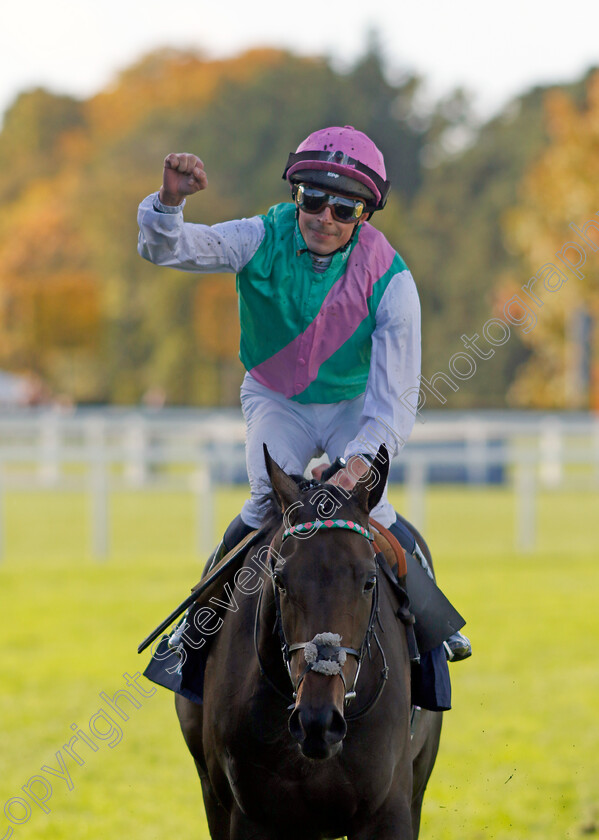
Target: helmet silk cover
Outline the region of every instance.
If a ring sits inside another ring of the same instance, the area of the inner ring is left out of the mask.
[[[310,180],[305,176],[310,172],[323,173],[317,179],[320,186],[330,183],[330,188],[334,190],[337,183],[339,191],[352,193],[351,182],[358,182],[357,189],[353,191],[362,196],[364,186],[372,195],[374,200],[370,209],[382,209],[385,205],[390,184],[386,179],[386,171],[382,153],[368,136],[351,126],[325,128],[310,134],[289,157],[283,177],[292,183],[301,180]]]

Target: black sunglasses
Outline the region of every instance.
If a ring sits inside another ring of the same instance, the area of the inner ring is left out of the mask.
[[[318,214],[328,205],[331,209],[332,216],[335,220],[342,223],[348,223],[358,221],[365,211],[365,204],[363,200],[330,194],[319,189],[301,184],[296,188],[295,197],[297,206],[309,214]]]

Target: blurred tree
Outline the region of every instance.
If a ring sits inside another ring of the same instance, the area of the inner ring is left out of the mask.
[[[20,197],[12,204],[10,217],[0,227],[0,265],[2,269],[0,284],[2,323],[0,351],[4,366],[14,369],[34,371],[45,378],[54,388],[67,393],[76,390],[90,398],[94,396],[94,389],[90,381],[80,391],[65,373],[64,358],[82,353],[88,360],[98,352],[100,335],[99,282],[78,224],[76,204],[72,200],[74,178],[66,178],[58,185],[52,180],[34,180],[22,190]],[[57,374],[57,364],[63,373]]]
[[[6,113],[0,137],[0,201],[4,202],[14,199],[36,178],[46,178],[55,171],[62,157],[61,143],[65,132],[84,126],[84,104],[68,96],[58,96],[39,88],[21,94]]]
[[[515,273],[521,266],[518,255],[507,248],[501,222],[504,212],[517,201],[519,184],[525,172],[549,141],[543,115],[544,88],[535,88],[514,100],[497,116],[477,129],[462,91],[438,103],[426,119],[430,127],[431,148],[425,148],[427,164],[420,188],[403,219],[400,250],[412,269],[419,287],[423,314],[423,373],[428,379],[436,371],[447,372],[451,355],[466,350],[460,336],[472,337],[497,313],[496,289],[510,272]],[[476,375],[460,385],[459,392],[445,390],[448,407],[487,406],[504,406],[508,390],[519,367],[525,363],[531,351],[522,341],[519,331],[513,330],[510,341],[487,361],[480,361]],[[468,143],[456,152],[446,140],[453,130],[449,119],[456,118],[455,125],[468,134]],[[566,89],[579,100],[584,93],[585,80]]]
[[[421,80],[407,73],[391,78],[375,34],[354,66],[341,72],[323,57],[301,57],[279,50],[254,50],[223,61],[212,61],[195,52],[159,51],[140,60],[100,94],[83,103],[38,89],[21,95],[8,113],[0,137],[0,191],[5,211],[0,219],[0,365],[15,370],[26,366],[41,372],[57,390],[70,392],[76,400],[133,402],[152,389],[160,389],[171,403],[193,404],[236,403],[242,372],[237,356],[237,308],[233,276],[205,277],[157,268],[137,257],[136,209],[140,199],[160,186],[162,160],[169,151],[195,151],[205,160],[210,188],[187,203],[186,219],[207,224],[264,211],[290,195],[281,175],[288,154],[310,131],[327,124],[352,124],[372,135],[385,155],[393,188],[386,211],[373,218],[412,267],[423,301],[425,367],[429,374],[443,367],[460,345],[460,335],[476,328],[492,314],[493,291],[508,269],[517,266],[517,255],[506,253],[499,224],[502,212],[516,201],[516,183],[546,141],[541,116],[542,91],[532,91],[499,117],[477,130],[466,93],[459,91],[427,109],[421,105]],[[531,352],[515,340],[493,362],[493,375],[476,377],[457,395],[454,404],[500,404],[517,365]]]
[[[584,408],[590,405],[599,410],[599,261],[599,221],[596,185],[599,181],[599,71],[587,78],[585,101],[580,105],[562,91],[554,91],[546,98],[546,113],[550,144],[529,169],[521,185],[518,204],[505,215],[505,227],[512,249],[520,255],[529,277],[551,262],[564,274],[556,292],[546,291],[541,280],[531,288],[541,300],[530,305],[538,314],[535,327],[526,334],[525,340],[532,352],[529,360],[519,373],[509,393],[515,404],[541,407]],[[521,291],[512,275],[501,290],[503,300]],[[567,242],[575,243],[573,248],[563,249]],[[581,268],[572,270],[566,266],[578,264]]]

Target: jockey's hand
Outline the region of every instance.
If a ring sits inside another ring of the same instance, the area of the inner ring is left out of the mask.
[[[206,188],[208,182],[203,163],[197,156],[187,153],[171,153],[164,159],[163,182],[159,195],[160,200],[164,205],[175,206],[181,204],[186,197]]]
[[[370,467],[360,456],[355,455],[349,458],[346,467],[336,472],[327,482],[336,485],[340,486],[347,490],[352,490],[361,477],[369,471]],[[312,469],[312,476],[320,481],[322,474],[330,465],[327,463],[323,463]]]

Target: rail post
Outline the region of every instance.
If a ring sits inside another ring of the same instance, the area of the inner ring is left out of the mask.
[[[214,507],[212,495],[212,482],[209,464],[200,461],[196,466],[190,478],[191,487],[195,500],[195,551],[198,556],[207,558],[214,547]]]
[[[109,510],[108,487],[108,468],[105,435],[105,423],[103,418],[99,416],[92,416],[87,421],[86,432],[88,453],[91,518],[91,548],[92,556],[98,561],[105,561],[109,553]]]
[[[535,472],[535,464],[527,453],[520,451],[517,455],[515,478],[515,544],[518,551],[527,552],[534,550],[536,542],[537,522],[537,501],[536,497],[537,487]]]
[[[419,531],[424,532],[426,523],[426,464],[418,457],[412,457],[409,461],[407,467],[407,517],[412,524],[414,524]]]

